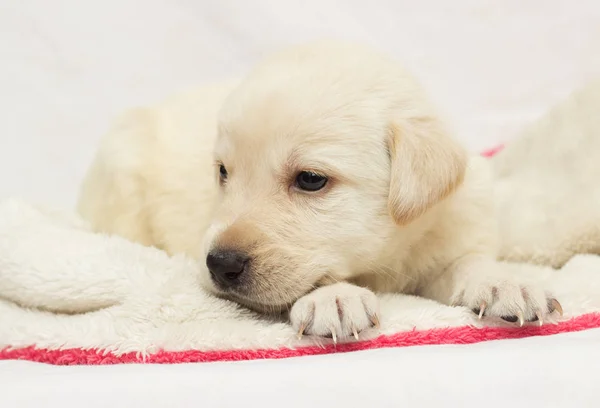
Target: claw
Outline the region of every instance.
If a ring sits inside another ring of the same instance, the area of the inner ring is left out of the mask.
[[[372,323],[375,328],[379,329],[380,327],[380,322],[378,317],[376,314],[372,314],[374,315],[369,316]]]
[[[352,330],[354,338],[358,341],[359,341],[359,336],[357,331],[355,327],[352,327]]]
[[[483,301],[480,306],[479,312],[478,319],[481,320],[484,314],[485,310],[487,306],[487,303],[484,301]]]
[[[539,310],[535,312],[538,322],[539,326],[542,326],[543,324],[543,317],[541,311],[540,312]]]
[[[524,325],[524,317],[522,312],[520,310],[518,313],[517,311],[517,316],[520,328],[521,327]]]
[[[301,324],[297,333],[297,339],[300,340],[302,339],[304,332],[304,331],[306,327],[306,322],[301,323]]]
[[[334,344],[337,344],[337,336],[334,328],[332,328],[331,331],[332,339]]]
[[[563,309],[561,305],[558,301],[557,299],[551,299],[550,302],[550,308],[552,313],[554,310],[558,311],[558,312],[561,317],[563,316]]]

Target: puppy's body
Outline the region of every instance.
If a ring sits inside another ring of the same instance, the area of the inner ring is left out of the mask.
[[[154,107],[134,109],[124,113],[101,142],[99,149],[82,185],[78,206],[78,210],[97,230],[120,235],[134,241],[164,249],[170,254],[183,253],[197,258],[202,255],[201,239],[212,215],[217,189],[212,176],[214,172],[213,155],[217,123],[217,113],[221,104],[237,83],[234,81],[201,88],[177,95]]]
[[[105,139],[82,190],[80,211],[100,231],[117,233],[133,240],[162,248],[171,253],[185,253],[210,265],[199,277],[206,288],[258,310],[283,310],[293,305],[289,317],[298,330],[318,335],[348,336],[377,323],[377,300],[372,291],[419,294],[446,303],[453,303],[487,310],[487,314],[531,319],[546,313],[547,294],[524,277],[510,276],[497,261],[498,237],[488,164],[478,157],[469,158],[454,140],[413,79],[390,59],[370,49],[349,44],[323,42],[291,48],[268,59],[239,84],[224,84],[177,97],[154,109],[137,110],[128,114]],[[317,191],[304,190],[297,178],[306,172],[327,182]]]

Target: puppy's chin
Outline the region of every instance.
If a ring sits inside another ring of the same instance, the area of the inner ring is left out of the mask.
[[[259,296],[255,296],[248,294],[236,292],[234,289],[225,289],[219,288],[211,281],[210,277],[202,277],[200,284],[206,291],[219,298],[234,302],[252,311],[265,315],[277,316],[289,311],[292,305],[302,294],[292,301],[286,302],[282,298],[280,302],[272,296],[268,297],[269,302],[262,302],[258,300]]]
[[[215,295],[220,298],[232,301],[248,309],[253,311],[264,315],[275,316],[279,316],[289,311],[293,302],[288,304],[270,304],[260,303],[250,299],[241,296],[233,292],[224,293],[220,292]]]

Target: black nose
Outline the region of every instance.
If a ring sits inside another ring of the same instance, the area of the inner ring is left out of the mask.
[[[242,274],[249,259],[246,255],[237,251],[225,250],[214,250],[209,252],[206,259],[206,264],[214,281],[220,285],[226,288],[234,286],[239,282],[239,279]]]

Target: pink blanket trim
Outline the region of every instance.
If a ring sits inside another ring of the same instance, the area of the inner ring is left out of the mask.
[[[600,314],[594,313],[579,316],[563,322],[541,326],[533,325],[520,328],[492,327],[476,328],[468,326],[453,328],[445,328],[420,331],[416,330],[381,336],[372,340],[346,343],[336,345],[330,344],[323,346],[310,346],[293,349],[289,348],[246,350],[201,351],[194,350],[173,352],[161,351],[144,357],[138,353],[127,353],[118,356],[108,351],[78,348],[57,350],[41,349],[32,347],[13,349],[8,348],[0,351],[0,360],[24,360],[57,365],[104,365],[142,363],[151,364],[165,364],[268,359],[276,359],[384,348],[450,344],[469,344],[495,340],[516,339],[535,336],[545,336],[563,333],[580,331],[600,327]]]
[[[491,327],[478,328],[467,326],[452,328],[443,328],[420,331],[415,330],[380,336],[371,340],[345,343],[336,345],[310,346],[294,348],[204,351],[195,350],[183,351],[161,351],[145,356],[135,352],[118,355],[106,350],[73,348],[69,349],[47,349],[34,347],[16,348],[8,347],[0,351],[0,360],[23,360],[58,365],[101,365],[141,363],[158,364],[251,360],[258,359],[275,359],[383,348],[449,344],[470,344],[487,341],[542,336],[600,328],[600,313],[592,313],[579,316],[566,321],[542,326],[532,325],[523,328]],[[503,146],[499,146],[481,153],[485,157],[490,157],[502,150]]]
[[[499,145],[495,147],[490,149],[484,150],[481,154],[482,156],[487,157],[491,157],[498,153],[499,152],[504,148],[504,145]]]

